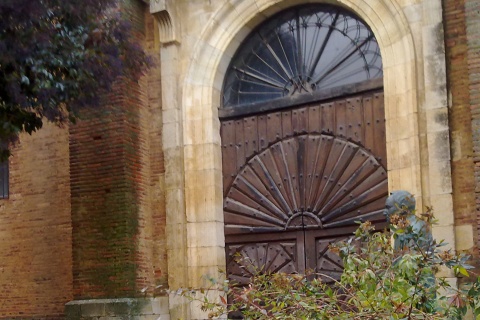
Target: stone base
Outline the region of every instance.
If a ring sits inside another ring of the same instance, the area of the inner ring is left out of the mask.
[[[143,320],[170,320],[169,309],[169,301],[168,297],[157,297],[155,298],[131,298],[109,299],[76,300],[70,302],[65,305],[66,320]]]

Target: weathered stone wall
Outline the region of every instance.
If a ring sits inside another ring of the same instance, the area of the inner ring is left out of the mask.
[[[30,136],[22,135],[19,143],[13,150],[10,160],[10,197],[0,201],[0,319],[31,319],[35,318],[62,319],[64,304],[72,299],[72,267],[70,201],[68,130],[47,124],[39,131]]]
[[[171,96],[177,117],[167,128],[164,124],[164,134],[181,139],[172,144],[172,149],[180,149],[178,153],[165,153],[165,163],[183,163],[183,166],[167,166],[166,177],[176,173],[185,179],[167,181],[167,198],[183,200],[167,202],[167,225],[177,224],[169,230],[186,230],[186,244],[171,242],[169,261],[180,261],[187,266],[187,275],[176,269],[169,269],[169,279],[182,279],[172,287],[182,283],[195,287],[202,286],[201,274],[213,274],[225,264],[224,249],[221,160],[218,112],[224,75],[233,55],[247,35],[261,22],[279,11],[302,2],[291,0],[213,0],[209,1],[159,0],[154,2],[153,10],[163,18],[170,16],[177,41],[175,45],[167,41],[162,49],[162,64],[175,70],[176,82],[168,82],[168,88],[177,94]],[[449,122],[441,0],[436,0],[339,0],[327,2],[340,5],[358,14],[371,27],[381,48],[384,73],[389,188],[410,190],[415,195],[421,211],[428,204],[439,208],[439,224],[433,228],[434,237],[446,239],[452,249],[456,248],[456,239],[452,191]],[[201,319],[203,315],[192,309],[189,317]],[[455,283],[456,279],[450,272],[441,273]],[[167,232],[168,239],[175,239],[179,233]]]

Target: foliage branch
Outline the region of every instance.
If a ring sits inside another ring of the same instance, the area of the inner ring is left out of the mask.
[[[127,76],[134,80],[138,79],[149,63],[148,58],[142,49],[131,36],[132,29],[127,16],[121,14],[118,0],[1,0],[0,5],[0,83],[0,140],[5,143],[14,142],[22,131],[31,133],[41,128],[45,119],[59,125],[77,119],[80,108],[99,106],[101,93],[109,90],[119,76]],[[3,157],[9,154],[4,149]]]

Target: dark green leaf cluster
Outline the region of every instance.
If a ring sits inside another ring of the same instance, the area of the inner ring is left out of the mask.
[[[131,36],[131,29],[126,16],[122,16],[116,0],[1,0],[0,5],[0,80],[0,140],[13,141],[21,130],[30,133],[42,127],[43,119],[59,124],[74,120],[81,108],[98,106],[100,93],[109,90],[116,79],[124,75],[136,80],[148,65],[148,59],[144,52]]]

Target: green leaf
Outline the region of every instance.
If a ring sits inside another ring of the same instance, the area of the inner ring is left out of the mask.
[[[467,277],[469,276],[469,274],[465,267],[458,265],[454,267],[454,270],[457,275],[460,274]]]

